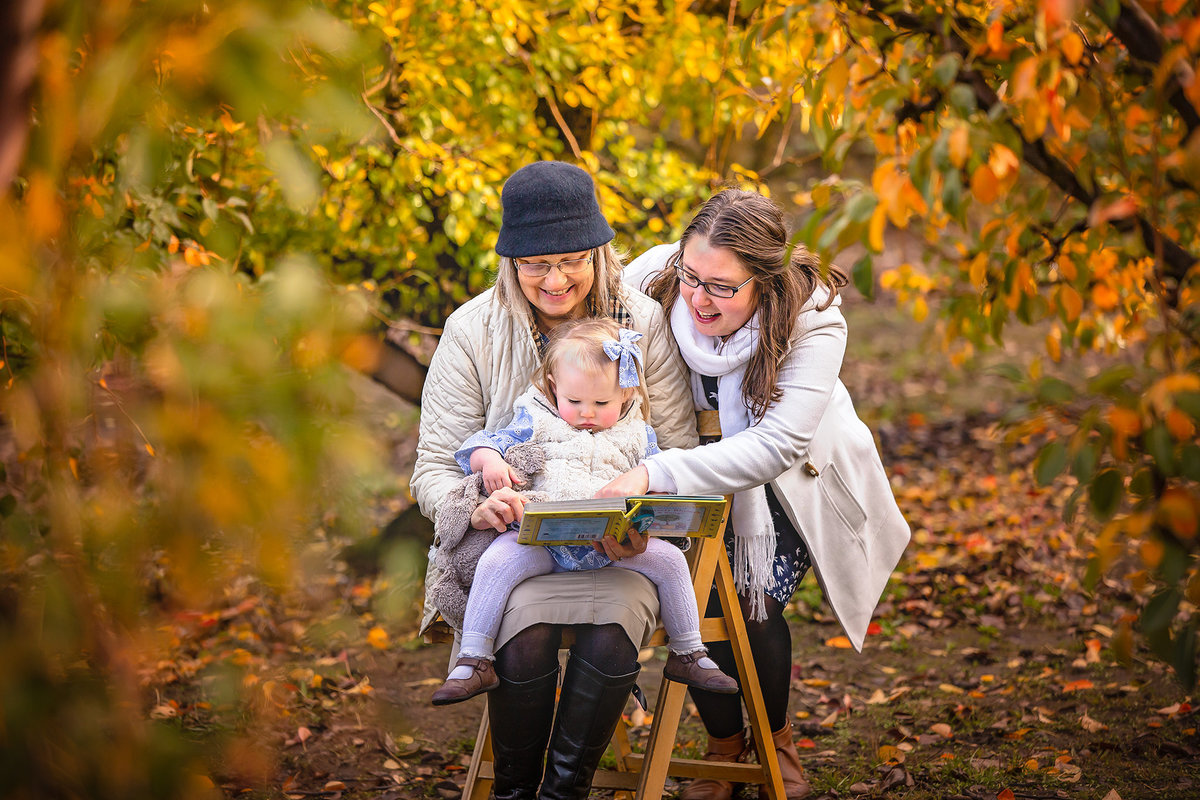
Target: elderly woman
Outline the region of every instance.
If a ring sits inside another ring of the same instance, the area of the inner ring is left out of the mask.
[[[586,316],[608,316],[643,335],[652,424],[662,447],[692,447],[697,442],[686,374],[659,305],[621,282],[623,264],[611,244],[614,233],[599,210],[592,179],[579,168],[560,162],[538,162],[519,169],[502,189],[503,218],[495,250],[501,256],[496,285],[451,314],[430,365],[423,395],[417,461],[410,487],[423,512],[433,520],[464,475],[453,455],[467,438],[478,431],[503,429],[510,421],[514,401],[528,386],[550,332],[562,322]],[[628,569],[552,574],[527,580],[511,594],[495,644],[498,687],[488,694],[495,762],[494,791],[498,800],[525,798],[583,798],[636,679],[638,647],[658,625],[658,602],[653,583]],[[517,491],[500,489],[481,503],[471,517],[472,527],[502,529],[520,517],[524,501]],[[571,625],[575,636],[563,681],[558,715],[554,714],[560,644],[564,628]],[[601,545],[611,559],[630,555],[645,543],[637,535],[622,545],[608,538]],[[427,603],[423,629],[430,625],[438,611]]]

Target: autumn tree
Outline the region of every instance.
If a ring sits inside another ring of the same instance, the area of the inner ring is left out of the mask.
[[[1129,553],[1136,582],[1151,593],[1136,625],[1187,686],[1196,681],[1196,608],[1200,595],[1197,561],[1200,391],[1197,220],[1200,216],[1200,84],[1193,74],[1200,46],[1200,18],[1180,1],[1140,5],[1133,0],[923,4],[872,0],[863,4],[819,3],[756,10],[745,41],[788,41],[792,54],[758,94],[763,107],[786,106],[819,148],[830,177],[810,187],[811,210],[802,238],[828,255],[857,242],[868,249],[853,267],[855,283],[869,296],[874,284],[873,259],[884,251],[886,228],[909,228],[927,243],[924,262],[887,270],[877,277],[921,318],[933,312],[946,347],[965,364],[978,349],[1004,341],[1014,323],[1045,328],[1044,348],[1025,370],[1010,374],[1026,391],[1029,403],[1009,414],[1014,434],[1045,436],[1034,477],[1043,484],[1067,475],[1077,483],[1076,504],[1104,523],[1091,575],[1092,581]],[[1062,364],[1089,355],[1098,366],[1084,379],[1070,379]],[[871,169],[854,175],[851,159],[867,154]],[[1125,648],[1132,620],[1123,620]]]

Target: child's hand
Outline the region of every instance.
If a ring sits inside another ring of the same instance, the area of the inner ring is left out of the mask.
[[[519,477],[513,468],[501,459],[497,458],[494,462],[490,460],[482,469],[483,483],[484,487],[489,494],[501,488],[513,488],[515,484],[519,483]]]
[[[470,458],[470,464],[472,471],[482,473],[484,488],[489,494],[501,488],[513,488],[515,483],[519,483],[517,474],[504,460],[498,451],[485,447],[479,447],[472,452]]]

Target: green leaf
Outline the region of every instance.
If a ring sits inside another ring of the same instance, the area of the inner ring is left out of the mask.
[[[1200,482],[1200,446],[1193,444],[1189,444],[1183,447],[1180,456],[1180,472],[1182,476],[1190,480]]]
[[[935,84],[940,88],[944,88],[950,85],[955,79],[961,65],[961,57],[956,53],[948,53],[938,60],[933,69],[933,75]]]
[[[1036,392],[1038,399],[1044,403],[1051,404],[1063,404],[1075,398],[1075,390],[1071,385],[1060,379],[1052,377],[1042,378],[1038,385]]]
[[[1144,630],[1148,633],[1168,630],[1178,608],[1182,596],[1177,587],[1171,586],[1159,591],[1147,603],[1141,617],[1141,623]]]
[[[1123,476],[1121,472],[1115,469],[1107,469],[1097,474],[1091,483],[1089,495],[1089,502],[1094,514],[1101,520],[1106,520],[1112,517],[1119,505],[1123,495]]]
[[[1195,686],[1197,677],[1196,654],[1196,619],[1191,619],[1176,640],[1176,647],[1174,657],[1170,662],[1175,669],[1177,679],[1185,689],[1189,690]]]
[[[1094,474],[1099,458],[1099,447],[1097,443],[1089,442],[1080,447],[1074,457],[1071,469],[1073,475],[1082,482],[1088,482]]]
[[[1058,477],[1064,469],[1067,458],[1067,449],[1064,443],[1060,441],[1052,441],[1041,448],[1037,455],[1035,462],[1035,475],[1038,485],[1044,486],[1048,485]]]
[[[868,300],[874,300],[873,260],[870,253],[866,253],[856,261],[852,268],[852,280],[857,290]]]
[[[966,117],[976,110],[976,100],[975,95],[972,89],[961,84],[956,84],[950,90],[948,94],[948,101],[951,107],[962,116]]]
[[[1092,393],[1110,395],[1118,388],[1122,387],[1124,383],[1134,375],[1134,370],[1126,364],[1105,369],[1087,382],[1088,391]]]
[[[1200,393],[1194,392],[1185,392],[1174,395],[1175,405],[1195,419],[1200,420]]]
[[[1173,477],[1177,472],[1173,449],[1173,439],[1163,423],[1157,423],[1145,432],[1143,436],[1143,442],[1147,451],[1152,458],[1159,473],[1167,477]]]
[[[1155,470],[1149,467],[1145,467],[1135,472],[1130,481],[1129,490],[1131,494],[1144,498],[1148,498],[1152,497],[1156,494],[1160,482],[1156,478]]]
[[[878,199],[874,194],[866,192],[862,192],[851,198],[846,204],[845,213],[849,218],[855,222],[865,222],[870,219],[878,203]]]
[[[1020,369],[1014,365],[1010,364],[999,364],[991,367],[987,370],[991,373],[1015,383],[1023,382],[1024,376]]]

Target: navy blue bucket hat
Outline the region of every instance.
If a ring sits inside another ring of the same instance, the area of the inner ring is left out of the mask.
[[[530,164],[516,171],[505,183],[502,190],[502,223],[495,249],[500,256],[515,258],[584,251],[601,246],[611,241],[615,234],[600,211],[591,177],[583,170],[571,164],[555,161],[544,161]]]

